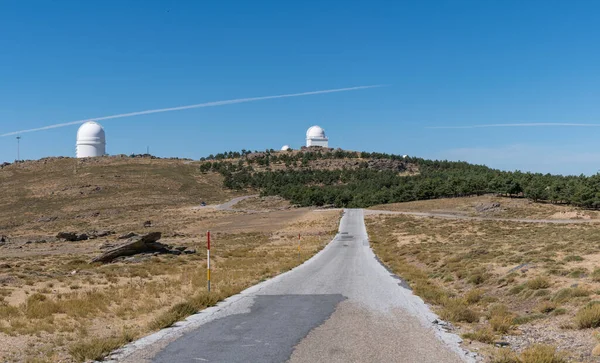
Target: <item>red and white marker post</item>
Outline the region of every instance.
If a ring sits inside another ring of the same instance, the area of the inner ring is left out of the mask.
[[[207,231],[207,289],[209,293],[211,289],[210,276],[210,231]]]

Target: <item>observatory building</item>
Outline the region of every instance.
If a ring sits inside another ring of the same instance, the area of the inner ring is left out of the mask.
[[[105,149],[106,143],[105,136],[105,132],[101,125],[95,122],[91,121],[81,125],[77,132],[76,153],[76,158],[96,157],[105,155]]]
[[[316,146],[328,148],[328,139],[325,134],[324,130],[320,127],[315,125],[311,127],[307,130],[306,137],[306,147]]]
[[[284,145],[281,149],[281,151],[287,151],[291,149],[289,145]]]

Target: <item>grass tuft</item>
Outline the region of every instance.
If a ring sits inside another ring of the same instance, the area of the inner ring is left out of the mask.
[[[591,304],[584,307],[578,311],[575,317],[575,323],[579,329],[594,328],[600,327],[600,304]]]
[[[529,289],[534,290],[545,289],[551,286],[550,282],[547,278],[542,276],[538,276],[526,282],[526,285]]]
[[[458,298],[447,298],[443,304],[443,308],[440,313],[441,318],[453,322],[464,322],[471,323],[475,322],[479,320],[479,315],[468,307],[466,302],[462,299]]]
[[[110,352],[134,340],[136,336],[126,331],[117,337],[105,338],[95,338],[85,341],[76,343],[69,347],[69,353],[77,362],[83,362],[91,360],[94,361],[100,360],[106,357]]]
[[[556,348],[552,346],[548,345],[537,344],[529,347],[522,352],[520,356],[520,363],[562,363],[566,362],[564,355],[558,352]]]
[[[477,341],[488,344],[492,344],[494,342],[495,338],[494,332],[491,329],[487,328],[482,328],[470,333],[466,333],[461,336],[465,339],[467,339]]]

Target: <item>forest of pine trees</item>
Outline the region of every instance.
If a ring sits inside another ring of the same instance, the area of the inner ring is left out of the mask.
[[[469,196],[493,193],[510,197],[525,197],[537,202],[567,204],[587,208],[600,208],[600,174],[589,176],[566,176],[515,171],[510,173],[464,162],[436,161],[378,153],[361,153],[338,150],[330,152],[313,151],[293,153],[278,153],[268,150],[251,159],[245,157],[250,153],[245,150],[241,153],[233,152],[218,154],[210,159],[219,161],[203,163],[200,170],[204,172],[212,171],[222,173],[225,186],[232,189],[259,189],[263,195],[278,195],[300,206],[313,206],[332,205],[338,207],[367,207],[379,204],[449,197]],[[416,165],[419,171],[418,175],[401,176],[398,172],[387,170],[374,170],[363,166],[353,169],[329,170],[314,170],[308,167],[309,161],[319,159],[349,159],[353,158],[402,160],[406,164]],[[283,163],[287,166],[293,165],[299,167],[274,171],[269,169],[270,163]],[[254,171],[253,164],[267,168],[262,171]]]

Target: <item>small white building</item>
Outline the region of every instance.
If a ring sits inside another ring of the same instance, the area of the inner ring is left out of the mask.
[[[281,151],[287,151],[291,149],[289,145],[284,145],[281,149]]]
[[[106,155],[106,145],[105,132],[101,125],[95,122],[91,121],[81,125],[77,132],[76,153],[76,158],[96,157]]]
[[[316,146],[328,148],[328,138],[326,137],[324,129],[319,126],[314,126],[310,127],[307,131],[306,136],[306,147]]]

